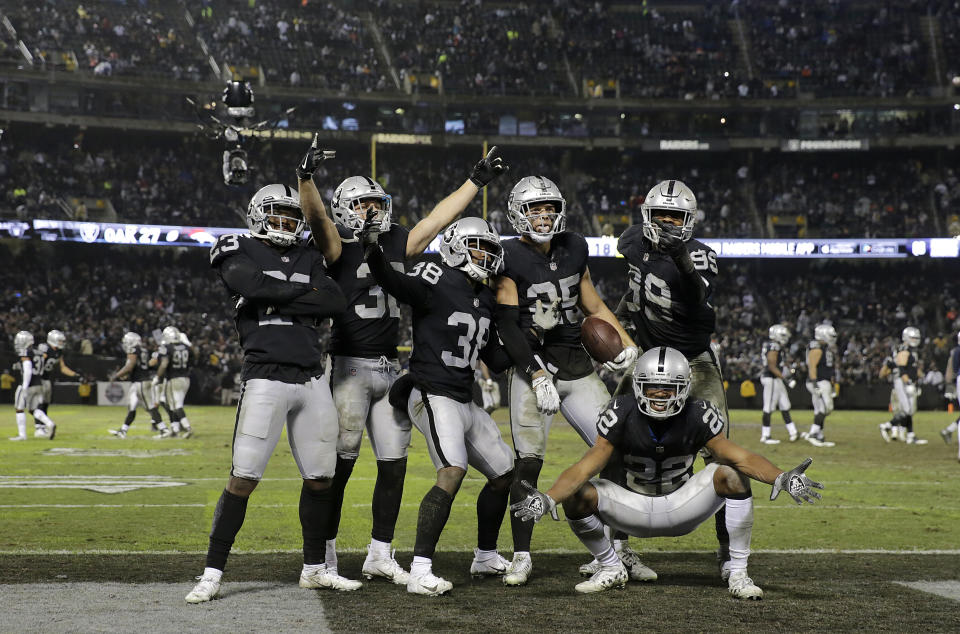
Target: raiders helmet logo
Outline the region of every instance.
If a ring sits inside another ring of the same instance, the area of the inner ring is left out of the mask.
[[[643,261],[645,262],[649,261],[649,255],[648,253],[644,253],[643,257]]]
[[[557,269],[557,263],[552,261],[549,263],[549,267],[552,271],[556,271]]]
[[[473,304],[475,308],[479,308],[480,304],[479,299],[474,297]]]
[[[281,256],[281,261],[285,262],[285,263],[290,261],[290,258],[287,256]]]

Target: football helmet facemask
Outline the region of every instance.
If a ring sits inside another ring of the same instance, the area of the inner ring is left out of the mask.
[[[171,345],[180,342],[180,332],[175,326],[168,326],[163,329],[162,333],[161,342],[164,344]]]
[[[384,233],[389,231],[392,219],[392,198],[387,194],[379,183],[370,178],[362,176],[353,176],[346,179],[336,188],[331,204],[331,211],[335,222],[358,235],[365,223],[366,213],[363,209],[363,204],[371,201],[379,205],[379,212],[380,227],[376,232]]]
[[[769,339],[781,345],[786,345],[789,341],[790,337],[790,333],[789,329],[781,324],[771,325],[768,331],[768,335]]]
[[[910,347],[915,348],[919,346],[921,342],[921,334],[918,328],[914,327],[905,327],[902,332],[902,341]]]
[[[139,334],[132,332],[127,332],[123,337],[121,343],[123,351],[127,354],[131,354],[135,353],[137,348],[142,344],[142,340]]]
[[[299,193],[296,189],[284,184],[270,184],[257,191],[251,199],[247,211],[247,224],[251,234],[256,237],[267,240],[279,246],[288,247],[301,239],[306,223],[300,206]],[[293,229],[288,229],[288,224],[291,220],[296,223]]]
[[[692,238],[698,209],[695,195],[689,187],[679,180],[667,180],[659,183],[649,191],[641,206],[643,235],[655,246],[659,244],[661,226],[654,219],[658,210],[670,212],[671,214],[682,215],[681,238],[684,242],[688,241]]]
[[[56,329],[48,332],[47,339],[47,343],[51,348],[61,349],[65,346],[66,342],[65,334],[61,331]]]
[[[503,251],[498,233],[483,219],[476,217],[465,217],[451,224],[441,234],[439,251],[444,263],[451,267],[464,271],[472,280],[481,281],[500,272],[503,262]],[[474,260],[473,254],[479,252],[481,255],[478,261]]]
[[[829,324],[820,324],[815,327],[814,334],[815,340],[829,345],[835,344],[837,339],[837,334],[835,328]]]
[[[21,331],[16,333],[14,341],[14,347],[18,356],[28,356],[29,348],[34,345],[35,341],[34,336],[29,331]]]
[[[682,410],[690,393],[691,373],[689,363],[682,353],[674,349],[666,347],[657,347],[649,350],[639,357],[632,372],[633,389],[641,412],[656,419],[665,419],[677,414]],[[673,391],[669,398],[655,398],[647,395],[648,389],[666,387]]]
[[[508,196],[507,205],[508,220],[516,231],[538,243],[547,242],[555,235],[564,231],[566,222],[566,211],[565,200],[554,182],[544,176],[527,176],[520,180],[513,188]],[[530,208],[551,203],[554,207],[554,213],[542,213],[530,216]],[[534,222],[544,215],[552,221],[549,230],[541,232],[534,226]]]

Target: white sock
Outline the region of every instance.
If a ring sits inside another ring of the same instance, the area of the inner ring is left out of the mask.
[[[382,557],[387,557],[390,555],[391,547],[391,542],[383,542],[372,538],[369,547],[369,552],[372,554],[378,555]]]
[[[326,564],[308,564],[304,563],[302,573],[305,574],[312,574],[326,568]]]
[[[628,539],[614,539],[613,544],[614,550],[619,553],[626,547],[628,546]]]
[[[186,416],[185,416],[181,418],[180,423],[181,427],[186,430],[190,430],[191,426]]]
[[[791,437],[797,435],[797,429],[794,423],[790,422],[785,424],[786,429]]]
[[[762,426],[761,429],[761,441],[769,438],[771,434],[771,428],[766,426]]]
[[[128,424],[124,423],[119,430],[125,433],[128,431],[130,426]]]
[[[172,430],[176,433],[180,433],[180,423],[178,422],[172,422],[171,425]]]
[[[26,437],[26,412],[16,412],[16,422],[18,430],[18,436],[22,437]]]
[[[338,563],[336,549],[336,538],[326,540],[325,565],[332,570],[338,570]]]
[[[958,425],[957,421],[952,421],[945,429],[946,432],[952,433],[956,431],[958,426]]]
[[[746,499],[726,499],[726,527],[730,538],[729,549],[730,559],[729,568],[732,571],[747,569],[747,562],[750,552],[750,544],[754,517],[752,496]]]
[[[425,574],[432,573],[432,559],[420,556],[414,556],[410,569],[411,575],[420,576]]]
[[[822,428],[819,424],[812,424],[810,430],[809,435],[812,436],[816,437],[820,435]]]
[[[479,562],[483,562],[491,560],[497,558],[498,550],[487,550],[477,549],[475,553],[475,559]]]
[[[213,577],[216,581],[220,581],[222,577],[223,571],[218,569],[209,567],[205,567],[202,577]]]
[[[53,421],[42,410],[38,408],[33,413],[34,418],[42,422],[44,425],[49,426],[53,425]]]
[[[604,531],[604,526],[596,515],[591,515],[581,519],[567,519],[568,523],[573,531],[581,541],[594,556],[602,566],[612,566],[619,561],[616,552]]]

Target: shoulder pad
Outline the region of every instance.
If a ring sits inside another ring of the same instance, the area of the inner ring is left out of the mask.
[[[225,234],[219,237],[219,238],[210,251],[210,261],[211,267],[218,267],[224,260],[233,255],[239,254],[242,250],[241,245],[243,239],[251,239],[247,236],[235,234]]]
[[[642,243],[644,239],[642,228],[642,225],[636,224],[630,226],[623,232],[618,240],[618,251],[622,253],[627,249],[631,247]]]

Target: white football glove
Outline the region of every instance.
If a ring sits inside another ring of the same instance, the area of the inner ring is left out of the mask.
[[[638,348],[635,346],[628,346],[621,351],[613,360],[604,363],[604,367],[608,370],[613,372],[617,372],[625,370],[631,367],[635,362],[638,356]]]
[[[536,523],[548,512],[554,521],[559,521],[559,515],[557,510],[555,501],[548,495],[541,492],[532,486],[525,480],[521,480],[520,484],[525,489],[528,494],[525,499],[511,505],[514,516],[519,518],[523,521],[532,521]]]
[[[159,376],[154,376],[151,380],[151,387],[155,388],[159,384],[160,380]]]
[[[909,383],[904,385],[904,390],[907,396],[911,398],[918,395],[917,392],[918,392],[917,387],[913,383]]]
[[[772,486],[770,500],[775,500],[781,490],[785,490],[799,506],[804,501],[813,504],[816,499],[821,499],[821,495],[812,489],[824,489],[823,485],[808,478],[804,473],[811,463],[813,458],[807,458],[803,463],[788,472],[784,472],[777,476]]]
[[[797,383],[798,382],[794,379],[792,378],[788,380],[786,384],[789,389],[792,389],[796,387]]]
[[[531,385],[535,392],[538,410],[543,414],[551,416],[556,413],[560,407],[560,397],[550,377],[546,374],[533,380]]]
[[[533,315],[534,325],[545,331],[554,328],[559,322],[559,299],[555,300],[551,303],[546,305],[539,299],[537,298]]]

